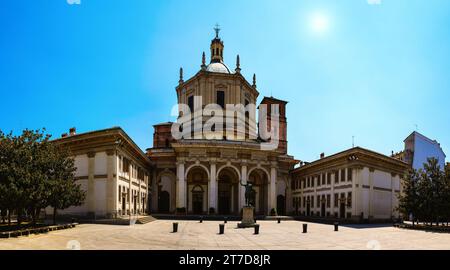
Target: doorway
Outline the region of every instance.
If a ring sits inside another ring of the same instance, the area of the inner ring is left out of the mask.
[[[342,202],[340,204],[340,218],[345,218],[345,204],[346,203]]]
[[[167,213],[169,212],[170,200],[170,196],[168,192],[167,191],[163,191],[161,192],[160,192],[158,200],[158,211],[161,213]]]
[[[126,196],[123,196],[122,199],[122,215],[125,215],[126,213]]]
[[[321,204],[321,217],[325,217],[325,211],[326,207],[325,209],[325,204],[323,201]]]
[[[285,215],[285,196],[281,195],[278,195],[277,198],[277,214],[280,215]]]
[[[218,212],[219,214],[226,215],[230,214],[231,191],[231,187],[230,184],[226,183],[219,183],[219,189]]]
[[[201,186],[197,185],[192,189],[192,210],[194,214],[202,214],[203,212],[203,200],[204,192]]]

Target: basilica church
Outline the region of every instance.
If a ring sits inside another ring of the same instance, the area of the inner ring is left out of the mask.
[[[147,154],[153,166],[151,188],[152,192],[151,211],[159,213],[172,213],[238,215],[245,203],[243,184],[250,182],[256,192],[254,205],[256,213],[264,215],[271,213],[286,214],[286,202],[291,200],[289,189],[290,178],[289,173],[298,161],[287,153],[287,135],[286,102],[272,97],[264,97],[260,103],[269,106],[268,114],[273,105],[277,105],[279,122],[278,135],[279,141],[277,147],[265,151],[261,145],[264,141],[258,136],[251,137],[250,133],[255,129],[251,116],[257,113],[253,111],[247,111],[245,119],[245,133],[240,136],[228,136],[225,130],[217,139],[207,139],[204,133],[197,136],[195,128],[190,139],[174,139],[171,132],[173,123],[169,122],[154,125],[153,148],[147,149]],[[224,43],[219,36],[219,29],[216,29],[216,35],[210,46],[210,63],[206,63],[205,53],[203,53],[201,68],[193,77],[184,80],[181,68],[179,83],[176,90],[178,104],[187,104],[191,110],[195,111],[194,97],[200,97],[202,104],[216,104],[225,109],[225,104],[256,104],[259,94],[257,89],[255,74],[251,83],[241,74],[239,55],[237,56],[235,69],[227,66],[224,61]]]
[[[240,60],[237,54],[234,69],[224,62],[224,44],[217,28],[210,45],[210,58],[208,63],[204,52],[198,73],[189,78],[184,78],[183,69],[180,69],[179,82],[175,89],[179,113],[175,122],[154,124],[153,146],[143,152],[120,127],[106,129],[77,134],[74,127],[54,142],[70,149],[75,159],[76,179],[88,195],[83,205],[59,211],[63,214],[94,217],[121,218],[133,215],[155,214],[180,215],[224,215],[239,216],[245,203],[245,185],[251,183],[253,188],[253,206],[257,215],[294,215],[298,217],[314,217],[328,219],[349,219],[357,221],[388,220],[398,217],[398,195],[402,190],[403,174],[411,167],[402,160],[359,147],[355,147],[329,156],[322,153],[319,160],[308,162],[298,160],[288,154],[287,127],[286,111],[288,102],[272,97],[259,97],[255,74],[250,82],[241,73]],[[245,108],[243,114],[228,113],[230,106]],[[224,121],[209,125],[212,118]],[[225,113],[217,115],[218,109],[223,109]],[[242,123],[242,129],[236,127],[235,123]],[[272,132],[270,137],[264,136],[268,131]]]

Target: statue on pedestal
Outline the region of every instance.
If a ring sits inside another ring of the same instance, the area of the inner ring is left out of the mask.
[[[248,182],[245,185],[240,179],[240,185],[245,187],[245,202],[246,206],[254,206],[255,202],[255,193],[256,193],[252,186],[253,186],[252,183]]]

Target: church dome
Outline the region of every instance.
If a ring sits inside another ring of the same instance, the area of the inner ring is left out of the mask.
[[[224,64],[220,62],[212,62],[214,63],[210,63],[206,68],[206,71],[210,72],[221,73],[233,74],[233,72]]]

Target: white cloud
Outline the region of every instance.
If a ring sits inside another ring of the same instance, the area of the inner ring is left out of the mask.
[[[381,4],[381,0],[367,0],[367,3],[370,5],[380,5]]]
[[[72,5],[75,4],[80,5],[81,4],[81,0],[66,0],[68,4]]]

